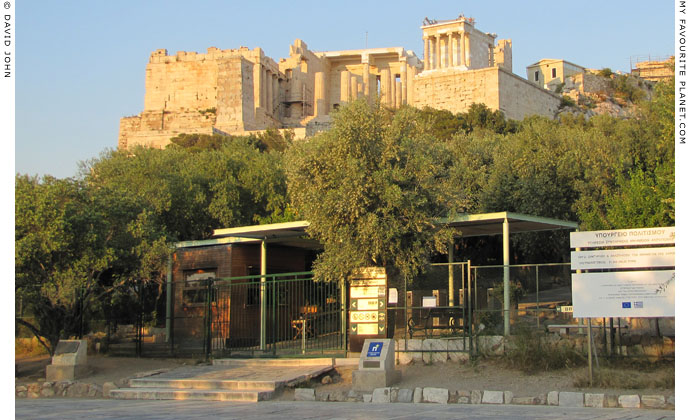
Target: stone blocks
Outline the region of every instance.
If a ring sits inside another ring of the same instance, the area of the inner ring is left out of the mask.
[[[384,388],[377,388],[373,390],[372,399],[372,403],[391,403],[391,389],[387,387]]]
[[[666,404],[665,397],[662,395],[642,395],[641,400],[642,406],[646,408],[664,408]]]
[[[620,395],[618,398],[618,405],[622,408],[640,408],[640,399],[639,395]]]
[[[601,393],[594,394],[590,393],[585,393],[584,398],[584,403],[585,407],[604,408],[605,394]]]
[[[423,401],[433,403],[447,404],[449,399],[449,393],[448,389],[443,388],[423,387]]]
[[[482,403],[485,404],[503,404],[504,400],[504,393],[501,391],[491,391],[487,390],[483,392]]]
[[[558,405],[565,407],[584,407],[584,394],[581,392],[559,392],[559,398]]]

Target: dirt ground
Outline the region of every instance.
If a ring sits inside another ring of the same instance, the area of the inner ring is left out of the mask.
[[[666,389],[624,389],[578,388],[573,385],[573,379],[578,376],[586,377],[586,368],[569,369],[533,374],[526,374],[519,371],[505,368],[488,359],[472,364],[451,363],[430,365],[416,364],[397,366],[402,372],[402,381],[394,386],[411,389],[428,386],[448,389],[452,391],[461,390],[485,390],[512,391],[515,397],[542,395],[554,390],[563,391],[579,391],[620,395],[625,394],[674,395],[674,388]],[[79,381],[102,385],[106,382],[113,382],[121,386],[129,379],[139,374],[163,369],[167,370],[182,366],[199,364],[201,360],[182,359],[130,358],[90,355],[87,361],[93,373]],[[17,385],[45,380],[45,366],[51,362],[48,356],[15,359],[18,373],[15,380]],[[321,384],[320,379],[312,380],[310,385],[318,390],[329,391],[341,390],[347,391],[351,388],[352,372],[357,366],[340,368],[330,374],[333,379],[332,383],[325,385]],[[650,378],[666,374],[673,370],[671,366],[648,374]],[[636,369],[620,369],[620,375],[632,374]],[[285,392],[279,399],[291,399],[292,392]]]

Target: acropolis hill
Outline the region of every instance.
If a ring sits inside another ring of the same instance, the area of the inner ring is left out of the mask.
[[[446,21],[425,20],[421,28],[424,42],[424,59],[420,60],[412,51],[399,47],[319,52],[310,51],[305,42],[298,39],[290,47],[290,56],[277,62],[266,56],[260,48],[221,50],[211,46],[205,54],[184,51],[170,56],[165,49],[156,50],[151,55],[146,70],[146,89],[144,111],[138,116],[121,118],[118,148],[123,149],[137,145],[164,148],[179,133],[240,134],[271,128],[293,128],[296,138],[302,138],[328,127],[332,110],[353,99],[364,97],[373,102],[378,96],[385,106],[396,108],[406,104],[421,108],[427,106],[456,113],[465,111],[474,103],[483,103],[491,109],[502,111],[507,118],[518,120],[533,114],[553,117],[560,103],[560,97],[512,73],[512,40],[496,40],[496,35],[477,30],[473,19],[462,16]]]

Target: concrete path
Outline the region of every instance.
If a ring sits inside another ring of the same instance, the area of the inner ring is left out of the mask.
[[[535,420],[549,419],[648,420],[675,419],[675,411],[662,410],[570,408],[546,406],[514,406],[410,404],[321,403],[317,402],[291,402],[273,401],[258,403],[179,401],[139,401],[73,399],[40,399],[36,400],[15,400],[15,419],[22,419],[131,419],[164,420],[199,418],[214,418],[252,420],[275,419],[353,419],[371,420],[388,419],[424,420],[429,419],[465,419],[488,420],[498,419]]]

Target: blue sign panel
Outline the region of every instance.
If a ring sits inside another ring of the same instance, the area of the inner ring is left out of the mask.
[[[622,302],[622,308],[627,309],[631,308],[631,302]]]
[[[380,357],[383,346],[383,342],[370,342],[368,351],[367,352],[367,357]]]

